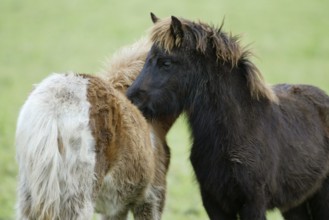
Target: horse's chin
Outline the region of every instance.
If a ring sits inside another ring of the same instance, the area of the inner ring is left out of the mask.
[[[147,105],[139,106],[139,109],[147,120],[157,120],[167,116],[168,115],[164,112],[160,110],[162,109],[157,109],[156,106],[149,103],[145,104]]]
[[[141,107],[139,108],[142,113],[146,119],[151,120],[158,118],[156,117],[157,115],[155,113],[153,109],[146,107]]]

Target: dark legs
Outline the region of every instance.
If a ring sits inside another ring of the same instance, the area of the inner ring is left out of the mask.
[[[211,220],[237,220],[237,210],[235,211],[230,212],[224,211],[222,207],[226,204],[221,204],[221,205],[216,202],[212,195],[202,190],[201,191],[201,192],[203,204],[206,210],[208,215]],[[240,220],[266,220],[266,204],[261,192],[259,195],[255,195],[253,201],[247,202],[242,206],[239,215],[240,213]]]
[[[266,212],[265,205],[262,206],[264,207],[259,207],[259,206],[253,203],[251,203],[243,206],[240,213],[240,220],[266,220]]]
[[[266,220],[266,212],[267,202],[265,194],[265,185],[261,184],[255,180],[260,180],[261,178],[256,175],[246,175],[248,172],[248,170],[240,170],[242,171],[239,176],[242,177],[238,180],[240,181],[239,188],[243,196],[244,200],[240,209],[239,216],[240,214],[240,220]]]
[[[242,207],[239,214],[240,214],[240,220],[266,220],[266,202],[262,188],[258,190],[255,190],[255,192],[253,196],[251,196],[249,197],[253,199],[248,199]]]
[[[210,220],[237,220],[237,218],[236,214],[232,213],[228,213],[224,212],[217,202],[211,197],[213,196],[203,190],[201,190],[201,193],[203,205],[207,213]]]
[[[310,210],[312,214],[313,218],[312,220],[325,220],[329,219],[329,179],[327,178],[320,189],[309,201]]]
[[[294,208],[289,210],[286,212],[282,213],[283,216],[285,220],[312,220],[307,206],[308,206],[307,202],[304,203]]]

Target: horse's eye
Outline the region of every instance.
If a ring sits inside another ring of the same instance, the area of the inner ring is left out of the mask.
[[[166,67],[172,66],[171,65],[171,61],[169,60],[167,60],[163,62],[163,66]]]
[[[158,65],[161,67],[165,68],[169,68],[172,64],[171,60],[165,59],[166,60],[160,59],[158,61]]]

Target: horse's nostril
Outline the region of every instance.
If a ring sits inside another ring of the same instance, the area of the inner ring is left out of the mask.
[[[137,106],[139,106],[141,104],[141,100],[137,97],[134,97],[130,99],[133,104]]]
[[[132,92],[128,92],[127,95],[128,99],[135,105],[139,107],[145,102],[146,98],[146,91],[142,90],[137,90],[139,91]]]

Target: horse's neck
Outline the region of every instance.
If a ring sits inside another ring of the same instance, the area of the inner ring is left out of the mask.
[[[240,121],[249,116],[242,114],[242,111],[248,111],[248,109],[241,109],[244,107],[238,103],[229,103],[229,100],[224,100],[219,99],[211,101],[205,98],[203,102],[199,102],[196,106],[192,107],[192,111],[186,111],[192,126],[194,125],[197,128],[203,127],[206,129],[211,128],[211,126],[224,126],[229,127],[235,124],[235,122]]]
[[[211,135],[217,135],[221,140],[232,141],[227,139],[233,138],[237,135],[243,135],[247,132],[245,124],[247,123],[249,127],[253,127],[254,123],[258,123],[253,119],[257,119],[261,113],[267,108],[266,104],[251,97],[250,92],[244,82],[239,79],[237,80],[231,81],[227,84],[212,82],[213,88],[203,88],[201,96],[196,96],[186,110],[191,128],[193,133],[193,137],[202,139]],[[200,87],[199,92],[202,91]]]
[[[177,117],[162,117],[164,118],[159,118],[155,120],[150,120],[148,121],[151,125],[153,129],[156,133],[158,137],[162,140],[165,140],[167,134],[174,123],[176,121]]]

